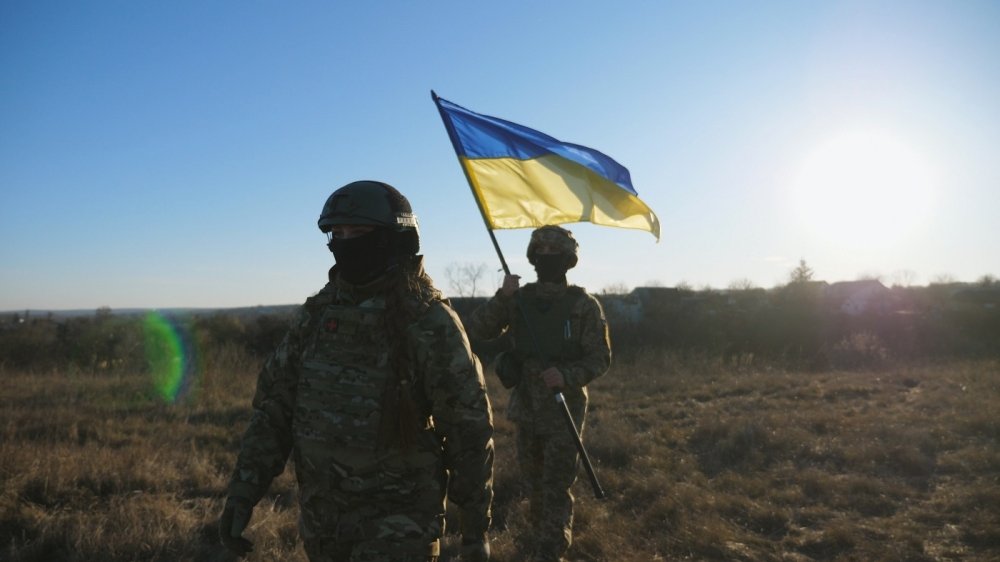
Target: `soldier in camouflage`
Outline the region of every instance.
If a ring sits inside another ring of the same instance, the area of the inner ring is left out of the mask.
[[[434,561],[438,556],[445,523],[446,497],[459,507],[463,561],[489,560],[487,532],[491,519],[493,455],[492,420],[481,368],[471,350],[461,322],[422,269],[416,219],[407,200],[389,184],[362,180],[335,191],[326,202],[318,223],[336,260],[326,287],[306,301],[292,327],[260,373],[253,402],[253,416],[245,432],[220,523],[220,537],[228,549],[243,557],[253,546],[242,535],[254,507],[292,456],[298,485],[301,537],[311,562]]]
[[[527,548],[537,561],[559,561],[572,541],[573,498],[570,489],[577,475],[579,460],[574,438],[568,430],[553,394],[556,390],[563,393],[568,407],[582,434],[587,406],[587,384],[608,370],[611,354],[606,321],[599,302],[579,287],[567,284],[566,272],[577,264],[578,246],[570,231],[557,226],[545,226],[533,231],[526,255],[536,271],[539,281],[519,287],[519,276],[509,274],[494,297],[473,313],[466,327],[473,339],[493,339],[509,331],[514,343],[514,350],[503,354],[496,360],[496,371],[504,386],[512,389],[507,416],[516,423],[518,463],[529,488],[533,536],[523,538]]]

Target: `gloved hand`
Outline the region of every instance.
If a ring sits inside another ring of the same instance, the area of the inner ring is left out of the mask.
[[[238,497],[228,497],[219,524],[219,532],[221,541],[227,549],[237,556],[242,557],[253,551],[253,543],[241,536],[250,520],[253,508],[252,504],[249,499]]]
[[[488,562],[490,558],[490,545],[488,537],[485,534],[481,536],[467,537],[463,536],[461,548],[461,558],[462,562]]]

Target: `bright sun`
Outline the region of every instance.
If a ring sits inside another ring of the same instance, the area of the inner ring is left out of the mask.
[[[887,248],[909,235],[927,216],[930,210],[933,183],[929,165],[907,145],[890,134],[879,131],[856,131],[835,135],[807,154],[793,183],[792,206],[797,217],[808,229],[839,247],[852,248],[876,247]]]

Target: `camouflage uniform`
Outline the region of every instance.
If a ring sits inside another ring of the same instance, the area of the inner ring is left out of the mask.
[[[585,386],[609,368],[611,355],[606,321],[599,302],[579,287],[558,283],[539,282],[526,284],[512,296],[506,296],[502,291],[473,313],[465,328],[473,339],[493,339],[510,330],[516,350],[501,357],[499,369],[517,371],[513,378],[518,380],[511,393],[507,416],[517,425],[517,454],[520,467],[530,489],[530,510],[535,536],[529,538],[543,559],[558,559],[571,543],[573,499],[570,489],[578,473],[579,459],[574,440],[567,428],[559,406],[539,375],[546,368],[554,366],[564,375],[565,386],[562,390],[568,407],[582,435],[588,398]]]
[[[411,367],[410,376],[393,385],[384,320],[388,286],[392,273],[363,286],[354,286],[336,277],[334,268],[329,284],[304,304],[295,323],[259,375],[251,418],[229,487],[229,495],[256,504],[292,455],[299,489],[300,531],[306,551],[313,562],[435,560],[444,528],[446,494],[460,509],[463,536],[484,536],[491,520],[493,450],[491,413],[480,368],[456,314],[434,289],[403,295],[401,301],[417,320],[406,329],[406,356]],[[404,422],[403,401],[415,409],[412,443],[386,442],[384,430],[394,420]],[[399,403],[385,401],[389,390],[395,392]]]

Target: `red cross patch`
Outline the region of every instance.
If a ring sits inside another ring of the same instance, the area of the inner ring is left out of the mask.
[[[329,319],[324,325],[325,330],[328,332],[337,332],[339,325],[337,319]]]

